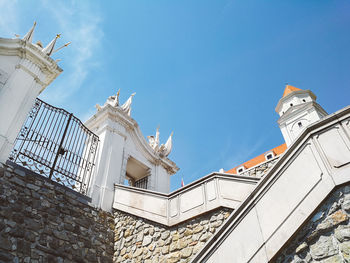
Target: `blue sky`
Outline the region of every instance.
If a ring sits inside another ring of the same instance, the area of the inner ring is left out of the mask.
[[[180,167],[180,171],[172,178],[171,190],[178,189],[182,176],[186,184],[220,168],[229,169],[284,142],[276,122],[278,117],[274,109],[283,92],[285,83],[304,89],[311,89],[318,97],[318,102],[330,113],[349,105],[350,85],[350,2],[345,0],[331,1],[272,1],[202,1],[14,1],[0,0],[0,37],[14,37],[15,33],[24,36],[34,21],[38,23],[33,41],[41,40],[45,45],[58,33],[62,33],[58,46],[70,41],[72,45],[56,53],[53,57],[62,60],[59,64],[64,71],[39,97],[56,106],[65,108],[84,120],[94,113],[96,103],[103,104],[106,98],[120,88],[122,102],[133,92],[137,92],[133,102],[132,116],[139,124],[145,136],[153,134],[159,124],[163,144],[170,133],[174,130],[174,148],[169,157]]]

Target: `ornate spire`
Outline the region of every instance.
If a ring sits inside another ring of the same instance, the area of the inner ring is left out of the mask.
[[[162,157],[163,156],[167,157],[170,153],[172,149],[172,140],[173,132],[172,132],[168,139],[166,143],[161,145],[159,149],[159,153]]]
[[[115,107],[119,106],[119,101],[120,89],[118,90],[113,102],[112,106]]]
[[[32,43],[32,40],[34,31],[36,24],[36,23],[35,21],[32,27],[23,38],[23,40],[28,42],[31,43]]]
[[[159,139],[159,133],[160,135],[159,130],[159,124],[156,130],[155,143],[155,148],[153,149],[157,150],[159,146],[159,142],[160,144]]]
[[[125,112],[130,116],[131,110],[132,99],[135,94],[136,96],[136,93],[133,93],[129,98],[121,107],[121,109]]]
[[[155,152],[157,152],[159,147],[159,127],[158,125],[156,132],[156,136],[150,135],[152,136],[147,136],[148,140],[149,140],[149,144]]]
[[[66,47],[72,43],[70,42],[67,43],[57,49],[53,51],[52,50],[52,54],[55,53],[61,49],[65,47]]]
[[[61,34],[57,34],[55,38],[41,51],[49,56],[51,55],[54,50],[54,49],[56,42],[57,38],[59,38]]]

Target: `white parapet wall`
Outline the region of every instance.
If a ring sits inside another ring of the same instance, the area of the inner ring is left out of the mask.
[[[232,175],[217,173],[213,173],[169,194],[164,194],[157,192],[116,184],[115,189],[113,208],[122,211],[148,219],[167,226],[175,225],[184,221],[220,207],[228,207],[234,209],[240,205],[253,190],[260,179],[251,177]]]
[[[350,107],[347,107],[319,121],[305,130],[287,150],[265,177],[260,181],[254,190],[231,215],[225,225],[221,228],[192,260],[192,262],[269,262],[288,241],[311,215],[322,202],[337,186],[350,182]]]

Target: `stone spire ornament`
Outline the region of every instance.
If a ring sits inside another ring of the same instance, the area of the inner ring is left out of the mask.
[[[173,132],[172,132],[167,141],[164,146],[164,144],[162,144],[159,148],[159,152],[160,156],[164,156],[167,157],[170,153],[172,149],[172,140]]]
[[[131,107],[133,96],[137,94],[135,93],[133,93],[129,98],[121,107],[122,110],[130,116],[131,112]]]
[[[34,35],[34,30],[36,26],[36,22],[35,21],[32,27],[23,38],[23,40],[28,42],[31,43],[32,43],[33,33]]]
[[[117,93],[112,104],[113,107],[115,107],[119,106],[119,102],[120,88],[117,92]]]
[[[159,133],[160,135],[159,130],[159,126],[158,126],[156,131],[155,142],[156,145],[155,150],[159,150],[158,149],[160,143],[159,138]]]
[[[97,110],[98,111],[99,111],[103,108],[98,104],[96,104],[95,107]]]
[[[120,89],[118,90],[116,95],[109,96],[103,106],[101,106],[98,104],[95,105],[96,109],[99,111],[105,107],[106,107],[107,104],[111,105],[112,107],[117,108],[119,105],[119,99]]]
[[[69,42],[65,44],[52,52],[52,54],[55,53],[65,47],[66,47],[72,43],[70,42]]]
[[[56,42],[57,39],[60,38],[61,34],[57,34],[55,38],[42,50],[42,52],[49,56],[53,53]]]
[[[147,136],[148,140],[149,140],[149,144],[154,151],[157,151],[159,146],[159,127],[158,125],[156,132],[156,136],[150,135],[152,136]]]

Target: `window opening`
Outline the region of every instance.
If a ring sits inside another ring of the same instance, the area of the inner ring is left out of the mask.
[[[124,184],[126,185],[146,189],[148,188],[148,180],[150,173],[150,168],[145,165],[139,161],[132,157],[130,157],[127,162],[126,171],[126,178],[127,184],[125,181]]]
[[[135,182],[134,185],[135,187],[140,188],[147,189],[148,183],[148,176],[145,177]]]

